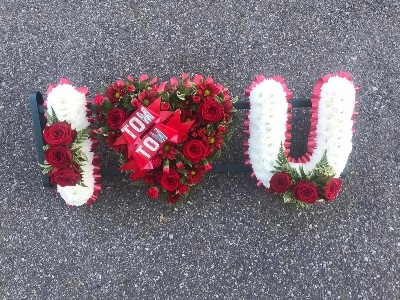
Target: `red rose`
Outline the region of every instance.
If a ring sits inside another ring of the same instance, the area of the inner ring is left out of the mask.
[[[183,153],[185,157],[194,163],[196,163],[207,156],[209,151],[202,141],[198,140],[189,140],[183,145],[182,150]]]
[[[318,198],[318,193],[317,186],[310,182],[310,181],[305,180],[301,180],[295,185],[293,193],[295,198],[300,201],[307,203],[315,203]]]
[[[62,187],[67,186],[75,186],[81,179],[81,175],[77,167],[75,165],[71,168],[65,169],[54,169],[49,173],[49,177],[50,181],[52,184],[56,184]]]
[[[70,149],[65,146],[51,146],[50,148],[45,151],[45,158],[48,163],[54,167],[59,168],[64,168],[68,166],[71,163],[72,159],[72,153]]]
[[[289,190],[289,189],[292,185],[292,179],[290,175],[288,173],[284,172],[278,172],[274,174],[270,180],[270,190],[275,193],[284,193]]]
[[[45,141],[48,145],[67,145],[71,144],[74,139],[76,138],[76,134],[77,134],[75,130],[72,130],[70,124],[69,124],[65,122],[58,122],[52,124],[44,129],[43,133],[43,137]]]
[[[223,109],[221,105],[214,101],[210,100],[204,102],[199,106],[197,110],[197,114],[199,115],[200,119],[206,123],[214,123],[220,121],[223,116]]]
[[[114,108],[110,110],[107,115],[107,125],[109,129],[114,130],[118,130],[120,126],[126,119],[126,115],[123,109],[119,108]]]
[[[324,199],[326,200],[333,201],[339,192],[340,189],[342,184],[342,180],[338,178],[333,178],[326,184],[324,192]]]
[[[147,190],[147,194],[153,199],[157,199],[159,195],[159,190],[155,187],[151,187]]]
[[[178,187],[180,184],[180,178],[179,174],[174,171],[170,171],[169,173],[163,173],[160,179],[160,183],[163,188],[168,191],[175,191]]]

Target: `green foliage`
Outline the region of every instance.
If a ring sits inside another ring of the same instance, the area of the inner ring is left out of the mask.
[[[236,103],[238,100],[239,99],[238,96],[235,96],[235,97],[231,99],[232,104],[233,103]]]
[[[79,145],[80,144],[87,139],[88,139],[89,135],[90,128],[85,128],[77,132],[77,136],[73,144]]]
[[[183,155],[179,152],[176,157],[184,163],[184,164],[190,166],[188,167],[192,167],[192,162],[190,161]]]
[[[208,159],[209,162],[215,161],[219,159],[221,156],[221,152],[222,151],[218,150],[214,152]]]
[[[39,166],[43,168],[42,173],[42,174],[46,174],[50,172],[53,168],[51,165],[47,164],[46,160],[44,163],[45,164],[40,164],[39,162]]]
[[[186,93],[178,91],[176,91],[176,96],[181,100],[185,100],[186,94]]]
[[[314,169],[310,172],[310,180],[314,182],[318,185],[324,185],[331,179],[335,176],[333,169],[329,164],[327,157],[327,151],[325,151],[321,159],[316,165]]]
[[[76,184],[83,187],[88,187],[88,186],[84,184],[83,180],[81,180]]]
[[[298,170],[295,168],[291,167],[284,153],[284,149],[282,143],[281,144],[278,156],[276,161],[277,165],[273,167],[276,169],[275,173],[280,172],[284,172],[288,173],[291,177],[293,181],[294,185],[300,180],[306,180],[310,181],[319,187],[325,186],[335,175],[332,168],[329,164],[326,153],[328,151],[325,151],[321,159],[316,165],[314,169],[309,172],[305,173],[303,166],[299,166]],[[310,205],[305,203],[301,202],[294,198],[292,191],[290,190],[283,195],[285,204],[286,202],[290,207],[295,209],[310,208]]]
[[[47,123],[51,124],[54,123],[59,122],[59,121],[53,108],[51,108],[51,112],[48,111],[50,110],[46,110],[46,113]]]
[[[283,196],[284,200],[284,203],[288,204],[289,208],[294,210],[303,209],[309,209],[311,206],[309,204],[296,200],[291,192],[286,192]]]

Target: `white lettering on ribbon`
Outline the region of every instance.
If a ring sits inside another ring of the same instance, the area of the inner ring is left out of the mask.
[[[153,130],[150,134],[154,139],[160,143],[166,142],[167,138],[162,131],[157,128],[154,128],[154,132]]]
[[[137,136],[130,130],[128,124],[125,125],[121,128],[121,132],[125,132],[134,139],[136,139]]]
[[[143,112],[142,113],[138,112],[136,114],[145,124],[149,124],[151,122],[155,119],[153,115],[143,106],[139,109]]]
[[[129,125],[135,130],[139,133],[145,130],[145,124],[143,124],[143,122],[136,117],[134,117],[129,120]]]

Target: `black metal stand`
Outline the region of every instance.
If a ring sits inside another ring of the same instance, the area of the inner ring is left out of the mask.
[[[43,146],[44,146],[42,134],[46,124],[46,120],[44,116],[43,99],[41,92],[32,92],[28,94],[33,124],[34,134],[38,158],[38,162],[42,164],[44,163],[44,153]],[[220,173],[235,172],[233,173],[244,172],[251,172],[251,166],[248,166],[243,163],[222,163],[213,165],[211,172]],[[101,168],[101,176],[121,176],[123,175],[117,168]],[[292,107],[310,107],[312,102],[308,99],[292,99],[291,101]],[[250,105],[249,102],[236,102],[233,106],[237,109],[249,109]],[[49,179],[47,174],[42,174],[42,183],[44,187],[50,187]],[[341,175],[343,179],[347,174],[347,165]]]

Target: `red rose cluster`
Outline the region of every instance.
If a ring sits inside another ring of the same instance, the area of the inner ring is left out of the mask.
[[[46,144],[47,144],[45,152],[45,159],[52,168],[48,175],[51,183],[64,187],[65,186],[74,186],[81,180],[81,176],[78,165],[73,160],[73,154],[71,149],[71,145],[76,138],[77,132],[71,128],[70,124],[63,122],[56,122],[46,127],[43,132],[43,138]]]
[[[285,172],[276,172],[270,180],[270,186],[269,190],[270,192],[282,194],[288,192],[292,192],[295,199],[302,202],[309,204],[314,204],[320,198],[324,199],[328,201],[333,201],[339,192],[342,184],[342,180],[338,178],[334,178],[330,179],[327,183],[323,185],[314,183],[311,181],[305,179],[301,179],[296,182],[293,180],[289,173]]]
[[[119,154],[121,165],[127,161],[127,145],[114,144],[121,134],[120,127],[138,108],[149,105],[157,99],[161,99],[160,111],[181,111],[180,118],[181,123],[193,121],[191,127],[183,134],[179,134],[179,139],[175,142],[169,141],[160,148],[155,156],[151,157],[152,170],[146,173],[138,174],[131,172],[131,180],[143,180],[149,187],[147,192],[150,197],[155,199],[160,197],[165,198],[170,205],[177,205],[182,196],[188,194],[190,187],[200,182],[205,172],[212,168],[210,163],[219,157],[222,147],[228,139],[231,131],[233,115],[235,111],[230,94],[221,84],[216,84],[212,78],[196,75],[192,78],[187,74],[182,74],[181,78],[172,78],[167,82],[159,82],[156,77],[151,79],[146,75],[141,75],[138,79],[128,75],[127,80],[118,80],[106,88],[104,93],[96,95],[93,102],[96,118],[100,126],[99,132],[105,136],[107,144]]]

